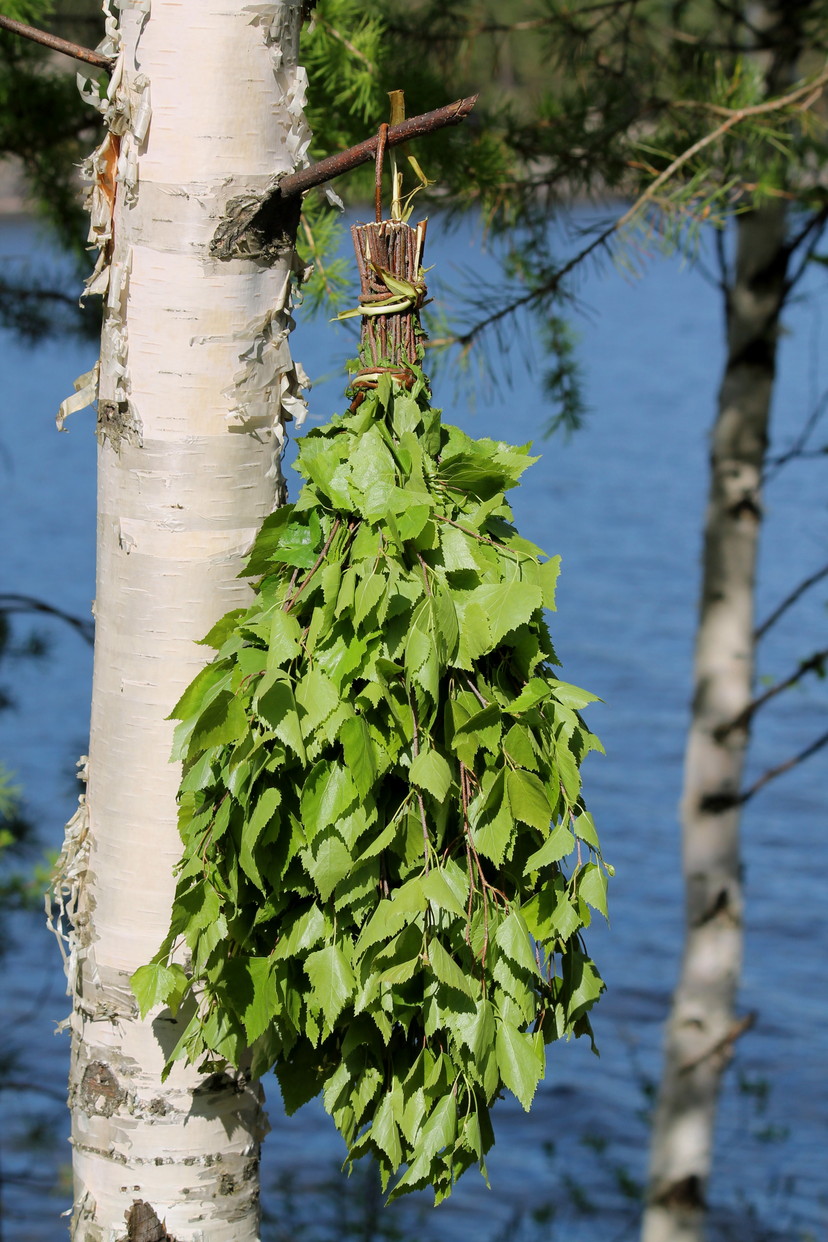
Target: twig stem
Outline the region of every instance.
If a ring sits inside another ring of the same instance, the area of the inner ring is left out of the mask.
[[[361,143],[320,161],[310,167],[288,175],[280,180],[277,193],[284,199],[329,181],[375,158],[379,135],[374,135]],[[427,113],[410,118],[398,125],[388,127],[385,145],[390,148],[448,126],[458,124],[466,119],[474,107],[479,96],[475,95],[454,102]]]
[[[112,59],[94,51],[11,18],[0,15],[0,27],[29,40],[40,44],[50,49],[105,70],[110,71],[115,63]]]

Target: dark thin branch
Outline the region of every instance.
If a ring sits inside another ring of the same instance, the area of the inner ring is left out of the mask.
[[[806,591],[823,579],[828,576],[828,563],[819,570],[804,580],[787,596],[781,602],[777,607],[761,624],[755,631],[754,638],[757,643],[766,633],[781,617],[787,610],[797,602]]]
[[[105,70],[109,71],[113,68],[114,60],[97,52],[8,17],[0,15],[0,27],[29,40],[42,45],[50,49]]]
[[[734,1022],[727,1032],[696,1056],[682,1064],[679,1068],[679,1074],[685,1074],[696,1068],[707,1060],[723,1052],[728,1051],[737,1040],[754,1026],[757,1016],[755,1012],[751,1012]]]
[[[275,192],[283,198],[302,193],[311,188],[325,183],[374,159],[377,148],[378,136],[374,135],[360,144],[322,160],[310,167],[281,178]],[[468,117],[477,102],[478,96],[474,95],[454,102],[432,111],[406,120],[400,124],[388,128],[385,146],[390,148],[449,126],[461,123]]]
[[[766,485],[792,460],[799,460],[809,457],[821,456],[824,450],[807,451],[806,446],[810,437],[828,409],[828,390],[825,391],[806,420],[804,426],[789,449],[771,460],[763,480]]]
[[[455,336],[446,338],[445,344],[458,344],[466,351],[484,331],[519,310],[529,308],[542,301],[556,291],[566,276],[597,249],[606,244],[619,228],[617,220],[596,237],[538,287],[514,298],[484,318],[478,321],[464,333],[459,333]]]
[[[746,790],[739,795],[738,804],[743,805],[772,780],[797,766],[828,745],[828,731],[804,749],[784,762],[768,770],[761,776]]]
[[[786,248],[790,256],[807,240],[807,245],[795,269],[788,277],[785,283],[785,289],[786,295],[796,287],[805,272],[809,267],[818,246],[822,239],[828,219],[828,206],[823,206],[819,211],[815,213],[799,233],[790,242]]]
[[[78,617],[46,603],[36,598],[25,595],[10,593],[1,593],[0,598],[0,613],[25,612],[33,612],[51,616],[63,621],[75,629],[86,642],[92,645],[94,640],[94,623],[90,620]]]
[[[718,741],[722,741],[734,730],[746,726],[761,707],[787,689],[798,683],[807,673],[814,672],[821,676],[824,671],[825,662],[828,658],[828,648],[818,651],[800,663],[795,671],[787,677],[775,683],[761,695],[753,700],[736,716],[732,720],[716,729],[714,736]]]

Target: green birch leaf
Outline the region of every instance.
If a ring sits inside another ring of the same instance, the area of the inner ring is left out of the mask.
[[[302,789],[301,800],[302,817],[308,839],[312,839],[323,828],[336,823],[337,819],[348,811],[357,795],[349,770],[340,763],[321,760],[315,764]]]
[[[574,836],[565,824],[560,824],[552,832],[539,850],[530,856],[526,863],[524,874],[528,874],[559,861],[574,850],[576,844]]]
[[[245,735],[249,726],[244,708],[240,700],[229,691],[223,691],[210,701],[199,716],[190,739],[190,747],[192,751],[203,750],[235,742]]]
[[[471,716],[455,729],[455,738],[459,740],[472,737],[481,745],[491,752],[496,754],[500,749],[502,728],[500,708],[495,703],[491,703]]]
[[[394,1107],[390,1093],[384,1096],[376,1112],[370,1130],[370,1136],[372,1140],[387,1157],[393,1169],[397,1169],[403,1160],[398,1126],[394,1116]]]
[[[544,607],[552,611],[556,611],[556,587],[560,569],[561,556],[554,556],[539,566],[539,579]]]
[[[303,856],[304,865],[312,878],[322,900],[327,901],[337,884],[351,871],[353,864],[351,853],[332,826],[315,835],[312,847],[307,850]]]
[[[306,753],[295,700],[290,682],[277,672],[265,675],[256,697],[254,706],[258,716],[272,727],[277,737],[293,750],[301,761],[306,763]]]
[[[355,627],[360,627],[366,619],[376,607],[386,590],[387,578],[385,574],[376,570],[360,579],[355,590],[353,619]]]
[[[538,1084],[544,1072],[544,1066],[535,1047],[531,1036],[522,1033],[514,1027],[502,1022],[498,1022],[495,1045],[498,1069],[505,1085],[518,1099],[525,1111],[529,1111]]]
[[[421,881],[422,889],[429,901],[433,902],[438,908],[456,915],[461,918],[465,918],[467,912],[465,907],[449,882],[443,869],[435,866]]]
[[[477,571],[478,564],[473,552],[474,539],[465,533],[456,526],[449,523],[440,523],[439,532],[440,545],[444,567],[449,572],[467,570]]]
[[[421,1130],[418,1142],[420,1154],[430,1157],[450,1146],[454,1140],[457,1122],[457,1106],[456,1097],[450,1093],[437,1103]]]
[[[247,609],[237,609],[227,613],[219,619],[204,638],[200,640],[200,643],[219,651],[225,642],[236,630],[241,619],[246,613]]]
[[[491,651],[495,646],[486,612],[482,605],[474,600],[458,605],[459,635],[457,662],[460,667],[469,670],[473,669],[476,661]]]
[[[608,919],[607,898],[607,877],[599,866],[591,862],[585,864],[579,871],[577,875],[577,888],[578,896],[602,914]]]
[[[568,745],[560,740],[555,747],[555,764],[567,797],[572,805],[577,802],[581,789],[581,779],[577,759]]]
[[[435,975],[444,984],[474,999],[477,995],[479,990],[437,939],[433,939],[429,942],[428,949],[429,960]]]
[[[264,574],[271,564],[274,552],[278,549],[282,533],[289,523],[293,514],[293,506],[287,504],[266,517],[252,547],[244,571],[244,576],[253,577]]]
[[[374,912],[362,930],[355,946],[356,957],[361,957],[369,947],[396,934],[412,920],[412,912],[399,903],[388,899],[383,899],[378,903]]]
[[[472,834],[476,849],[499,867],[503,861],[514,829],[514,820],[509,804],[503,770],[497,776],[481,811],[472,824]]]
[[[549,685],[553,688],[555,698],[565,706],[572,708],[578,711],[586,707],[589,703],[599,701],[597,696],[572,685],[558,680],[550,679]]]
[[[431,794],[437,801],[442,802],[445,798],[452,784],[451,768],[440,753],[431,749],[424,749],[412,760],[409,774],[411,782],[415,785]]]
[[[564,969],[564,981],[566,988],[568,1019],[572,1022],[579,1012],[585,1012],[592,1006],[602,993],[605,985],[593,963],[585,954],[573,949],[568,956]]]
[[[268,957],[229,958],[225,963],[222,974],[223,981],[228,985],[232,1003],[243,1023],[248,1041],[251,1045],[267,1030],[278,1010],[278,997],[273,984],[274,963]]]
[[[548,829],[552,815],[552,810],[543,784],[534,773],[517,769],[509,769],[506,777],[510,804],[514,818],[543,832]]]
[[[484,611],[487,617],[493,640],[497,644],[510,632],[530,620],[534,612],[543,605],[540,587],[524,581],[517,580],[508,583],[484,585],[475,589],[473,599]]]
[[[308,670],[296,685],[295,694],[296,703],[301,710],[300,719],[301,727],[306,746],[310,744],[312,734],[326,721],[340,704],[340,695],[332,681],[317,667]]]
[[[310,954],[304,964],[314,995],[321,1009],[328,1027],[332,1029],[337,1018],[352,996],[354,988],[354,977],[350,966],[344,954],[338,945],[329,945]]]
[[[326,924],[324,916],[315,902],[297,917],[293,921],[289,928],[283,928],[283,934],[272,950],[272,958],[279,959],[303,955],[320,942],[326,931]]]
[[[175,1013],[181,998],[191,982],[182,966],[175,964],[165,965],[159,962],[152,962],[137,969],[130,978],[130,985],[138,1003],[141,1017],[146,1018],[147,1014],[159,1004],[168,1005]]]
[[[600,851],[600,845],[592,815],[586,812],[583,812],[574,818],[573,829],[575,835],[596,851]]]
[[[348,718],[340,728],[338,735],[342,743],[345,762],[360,797],[365,798],[374,785],[377,777],[377,768],[375,748],[364,716],[359,715]]]
[[[538,677],[532,677],[513,701],[512,700],[504,710],[512,714],[519,714],[527,711],[552,696],[552,688],[548,681]]]
[[[495,941],[510,960],[534,976],[540,974],[526,924],[518,912],[513,908],[497,929]]]
[[[503,749],[518,767],[538,772],[538,755],[532,743],[529,731],[522,725],[516,723],[511,726],[503,740]]]
[[[267,657],[267,669],[274,669],[296,658],[300,651],[301,630],[294,616],[280,607],[275,609],[270,620]]]

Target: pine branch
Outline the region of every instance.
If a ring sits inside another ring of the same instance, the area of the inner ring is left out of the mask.
[[[520,310],[537,305],[557,290],[565,276],[634,220],[657,195],[662,186],[693,158],[739,123],[757,116],[769,114],[803,101],[799,110],[804,111],[811,107],[828,83],[828,65],[816,78],[786,95],[755,105],[733,110],[687,101],[691,106],[712,107],[717,111],[726,113],[725,119],[705,136],[694,143],[671,162],[624,213],[541,285],[513,299],[475,324],[465,332],[446,339],[447,343],[459,344],[466,352],[477,338],[491,326]]]
[[[755,631],[754,638],[757,643],[789,608],[795,604],[806,591],[823,579],[828,576],[828,563],[818,571],[802,581],[798,586],[785,597],[777,607]]]
[[[828,658],[828,649],[822,649],[801,662],[793,673],[773,685],[761,695],[753,700],[729,722],[718,727],[714,732],[714,736],[717,741],[722,741],[732,732],[747,725],[758,710],[785,690],[796,684],[806,675],[812,671],[823,677],[825,663]]]
[[[11,18],[0,15],[0,27],[29,40],[65,55],[111,72],[114,63],[112,59],[94,51]]]

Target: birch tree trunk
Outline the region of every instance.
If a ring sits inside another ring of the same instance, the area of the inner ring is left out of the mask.
[[[209,241],[236,199],[261,192],[274,175],[302,164],[308,138],[302,117],[305,78],[297,63],[300,0],[245,6],[225,0],[151,0],[120,0],[120,33],[105,2],[109,50],[119,54],[105,110],[112,134],[92,159],[99,183],[93,200],[93,233],[105,249],[91,286],[105,297],[101,367],[75,405],[98,383],[99,493],[95,663],[87,795],[68,831],[62,864],[62,894],[75,928],[70,935],[69,972],[74,1001],[70,1087],[75,1194],[72,1237],[79,1242],[165,1237],[182,1242],[250,1242],[258,1237],[258,1153],[264,1126],[260,1089],[241,1074],[203,1076],[179,1065],[164,1084],[160,1074],[181,1027],[167,1012],[138,1021],[129,975],[155,953],[167,931],[179,841],[176,820],[177,765],[170,764],[172,707],[208,654],[197,642],[223,612],[246,603],[247,588],[237,577],[245,551],[282,490],[279,462],[285,417],[300,410],[299,381],[287,349],[292,240],[222,262],[210,256]]]
[[[737,247],[733,276],[726,291],[727,358],[712,436],[709,493],[704,539],[702,585],[694,664],[694,693],[686,753],[681,813],[685,894],[685,937],[682,963],[667,1028],[663,1069],[652,1130],[648,1193],[643,1223],[642,1242],[700,1242],[704,1235],[706,1191],[712,1164],[716,1112],[722,1077],[746,1021],[737,1021],[735,1007],[743,954],[743,894],[740,834],[742,777],[750,724],[730,727],[752,700],[755,655],[754,608],[757,555],[762,518],[761,487],[775,374],[779,320],[787,294],[786,200],[778,197],[736,219]],[[749,5],[752,29],[764,32],[775,52],[765,65],[768,96],[781,93],[794,75],[800,51],[801,27],[807,2]]]

